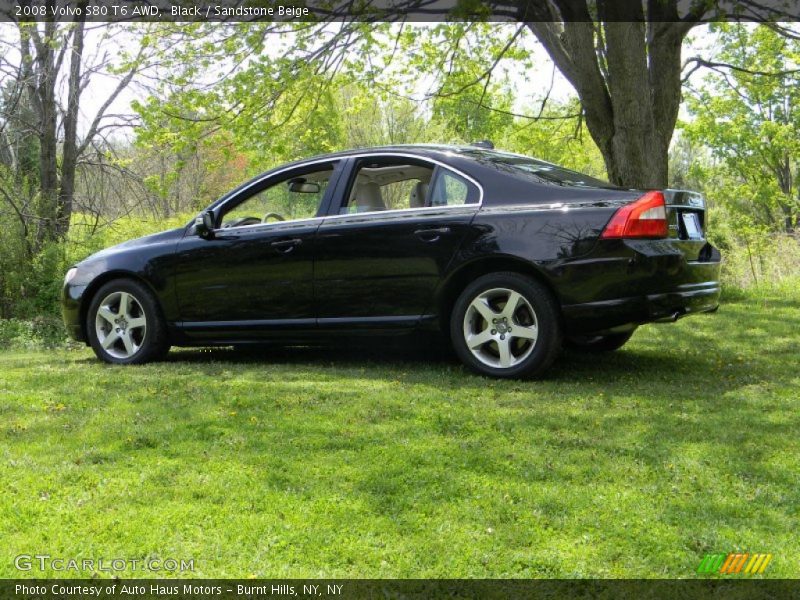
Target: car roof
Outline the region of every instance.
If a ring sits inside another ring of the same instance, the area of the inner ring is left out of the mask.
[[[399,144],[379,146],[358,147],[347,150],[318,155],[295,161],[302,162],[328,158],[334,158],[373,153],[410,153],[422,155],[443,154],[463,154],[465,151],[479,148],[475,146],[448,144],[418,144]]]
[[[358,147],[352,149],[317,155],[295,160],[280,166],[284,167],[296,165],[300,166],[305,163],[317,162],[328,159],[333,160],[368,154],[409,154],[443,160],[446,162],[456,160],[459,164],[454,166],[466,167],[465,162],[474,166],[482,158],[490,157],[501,158],[509,158],[513,157],[522,158],[545,165],[559,167],[559,165],[534,157],[477,145],[433,143],[416,143],[414,144],[397,144],[391,145]]]
[[[396,153],[401,154],[412,154],[423,157],[455,159],[462,163],[463,168],[463,161],[474,163],[485,157],[506,158],[522,158],[545,165],[561,168],[560,165],[535,157],[473,144],[416,143],[414,144],[399,144],[379,146],[368,146],[312,156],[307,158],[299,159],[283,165],[301,165],[307,162],[315,162],[327,159],[333,160],[368,154]]]

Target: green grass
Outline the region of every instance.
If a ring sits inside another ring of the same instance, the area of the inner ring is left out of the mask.
[[[224,351],[173,351],[166,363],[129,368],[102,365],[86,350],[0,352],[0,578],[17,576],[12,557],[22,553],[82,558],[194,558],[196,577],[693,577],[704,552],[769,552],[775,555],[766,577],[800,576],[800,541],[797,535],[800,500],[800,368],[800,301],[789,290],[779,295],[741,296],[725,304],[717,314],[643,327],[622,351],[601,358],[566,353],[542,382],[501,382],[473,376],[452,360],[377,352],[374,344],[363,349],[275,351],[256,356]]]

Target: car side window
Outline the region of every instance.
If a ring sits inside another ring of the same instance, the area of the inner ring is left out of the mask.
[[[229,210],[223,212],[221,220],[222,228],[239,227],[281,221],[291,221],[316,217],[334,171],[332,165],[327,165],[324,169],[300,174],[296,171],[250,196]]]
[[[430,206],[453,206],[466,204],[475,201],[471,199],[473,186],[462,177],[448,170],[443,169],[438,172],[433,189],[430,195]]]
[[[429,188],[435,168],[422,161],[411,161],[401,158],[381,157],[377,159],[363,159],[357,164],[355,173],[351,180],[349,191],[339,212],[344,214],[427,207]]]

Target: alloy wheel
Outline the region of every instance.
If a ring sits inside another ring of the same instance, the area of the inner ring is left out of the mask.
[[[119,291],[108,294],[100,304],[96,312],[95,327],[97,338],[103,350],[111,356],[118,359],[126,359],[131,357],[139,351],[145,339],[147,328],[147,319],[141,303],[133,294],[123,291]]]
[[[537,342],[539,328],[536,314],[530,302],[521,294],[515,290],[504,288],[492,288],[477,295],[470,303],[465,314],[463,324],[463,334],[467,347],[474,357],[484,364],[496,368],[511,368],[524,361],[532,352]]]

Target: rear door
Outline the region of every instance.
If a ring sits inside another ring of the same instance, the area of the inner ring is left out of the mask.
[[[317,249],[315,265],[315,286],[319,327],[357,327],[402,328],[416,325],[430,304],[435,290],[477,211],[481,192],[474,181],[441,165],[414,157],[387,155],[352,159],[348,176],[343,178],[332,205],[332,215],[325,218],[317,233]]]

